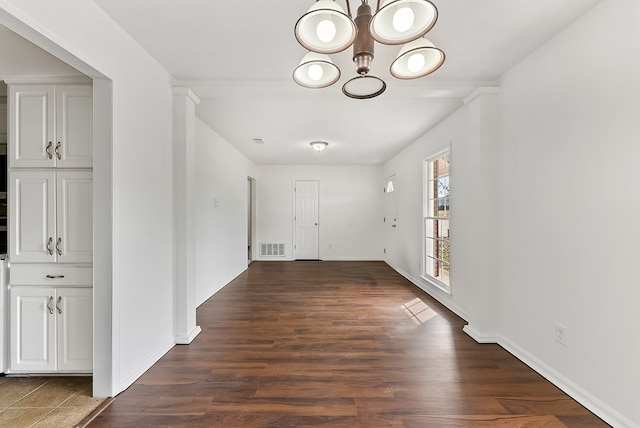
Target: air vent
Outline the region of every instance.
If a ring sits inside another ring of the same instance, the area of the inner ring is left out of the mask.
[[[285,257],[285,243],[260,243],[260,257]]]

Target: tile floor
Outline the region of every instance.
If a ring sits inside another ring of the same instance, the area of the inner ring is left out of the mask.
[[[0,377],[0,427],[20,428],[25,427],[54,427],[58,428],[67,427],[75,427],[97,407],[105,400],[92,398],[92,377]]]

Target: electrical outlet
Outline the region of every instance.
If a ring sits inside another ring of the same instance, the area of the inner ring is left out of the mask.
[[[555,341],[560,344],[566,346],[567,346],[567,327],[564,326],[560,324],[556,323],[555,328]]]

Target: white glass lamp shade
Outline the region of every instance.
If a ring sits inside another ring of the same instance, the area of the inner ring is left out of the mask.
[[[299,66],[294,70],[293,77],[294,81],[300,85],[309,88],[322,88],[330,86],[339,80],[341,74],[339,69],[331,60],[327,55],[310,52],[303,57]]]
[[[354,22],[334,0],[318,0],[309,10],[306,14],[301,17],[296,24],[294,29],[295,37],[302,46],[313,52],[325,54],[330,54],[340,52],[352,45],[356,37],[357,30]]]
[[[403,44],[414,40],[423,36],[434,26],[438,16],[438,11],[434,4],[427,0],[386,0],[381,8],[376,12],[371,21],[370,26],[370,32],[373,38],[377,41],[384,44],[393,45]]]
[[[393,76],[400,79],[413,79],[423,77],[432,73],[441,67],[445,59],[445,55],[443,51],[435,47],[433,43],[424,38],[420,38],[403,46],[400,51],[397,57],[391,65],[390,71]]]

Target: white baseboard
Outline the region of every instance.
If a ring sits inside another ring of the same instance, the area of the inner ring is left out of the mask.
[[[160,346],[154,351],[149,354],[145,359],[122,376],[120,380],[119,389],[114,396],[125,390],[139,378],[164,355],[175,346],[174,340],[172,337],[171,340]]]
[[[535,357],[523,349],[502,336],[497,337],[481,335],[468,324],[463,330],[478,343],[496,343],[519,360],[535,371],[603,420],[612,426],[618,428],[631,428],[638,427],[638,425],[571,381],[555,370],[539,360]]]
[[[193,330],[187,335],[184,335],[176,336],[175,343],[181,345],[186,345],[190,344],[201,331],[201,327],[199,326],[195,326]]]
[[[481,334],[474,328],[468,323],[463,329],[463,331],[477,342],[479,343],[486,344],[490,343],[492,344],[496,344],[500,341],[497,337],[491,336],[484,336]]]
[[[359,257],[322,257],[317,261],[385,261],[381,258]],[[292,261],[296,261],[296,259],[280,257],[281,258],[258,258],[253,261],[269,261],[277,262]]]

